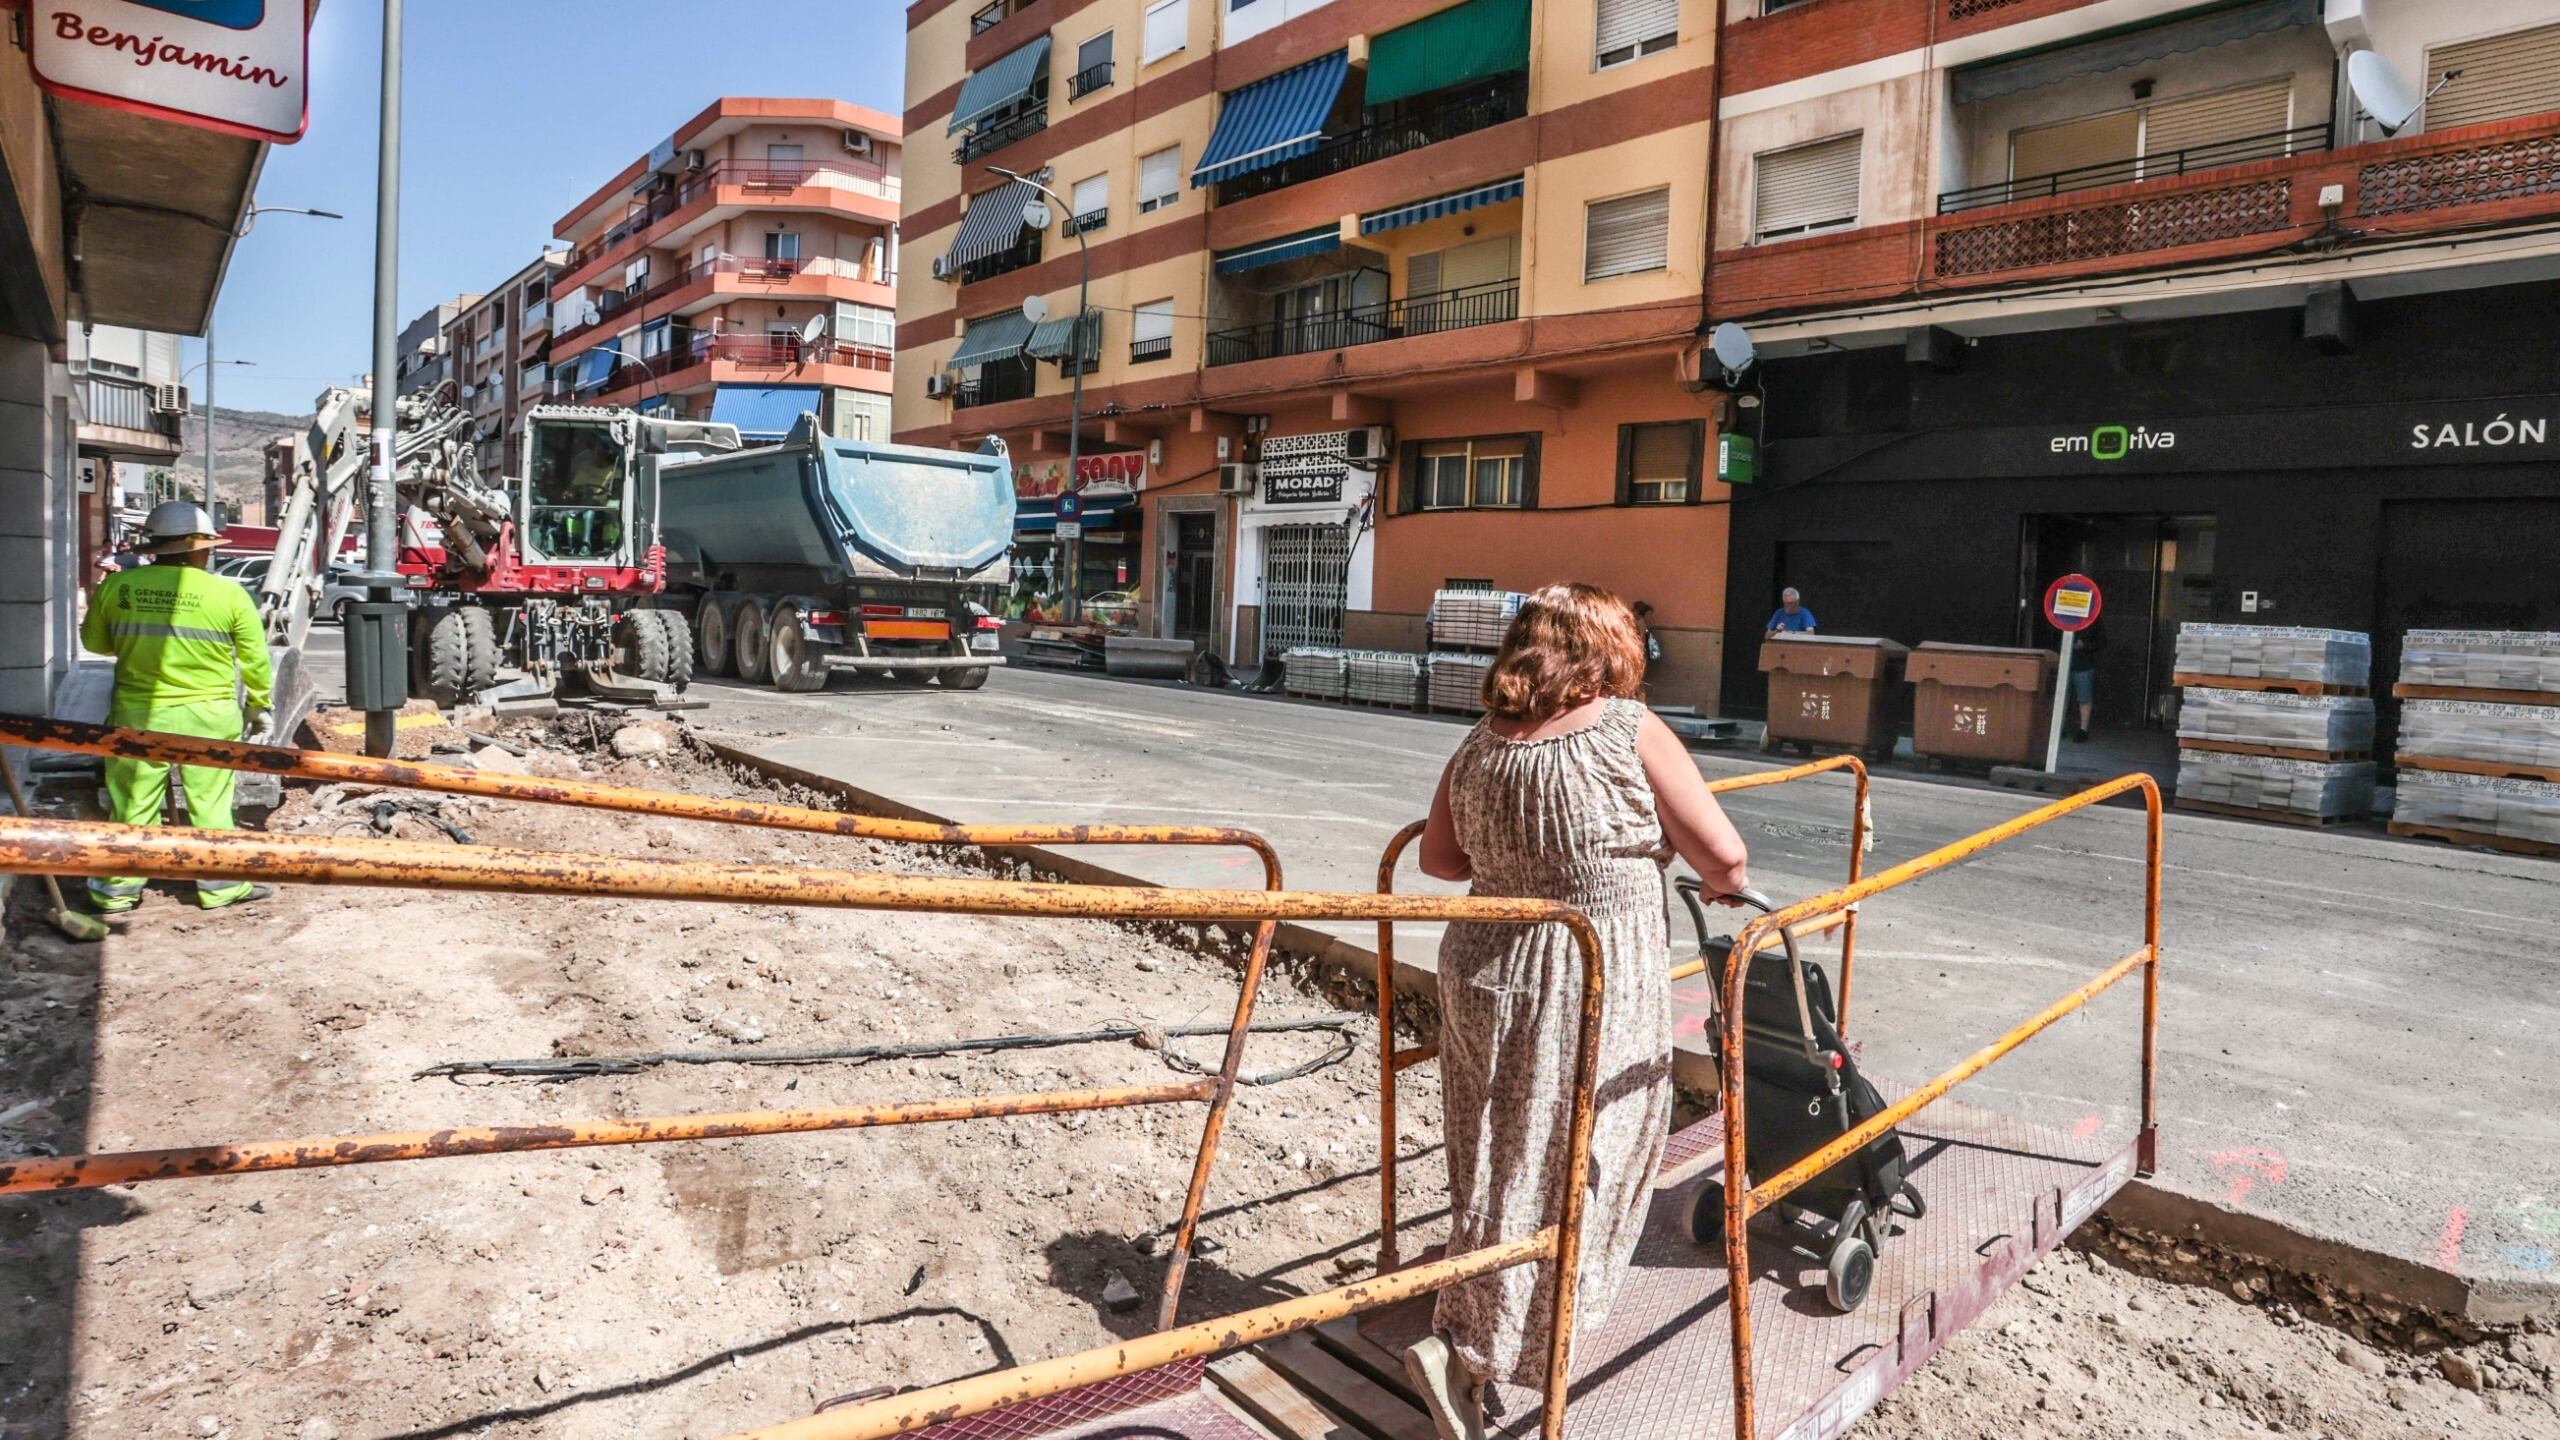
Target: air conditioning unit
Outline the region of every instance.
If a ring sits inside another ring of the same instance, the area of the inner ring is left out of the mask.
[[[152,386],[151,408],[153,413],[164,415],[182,415],[188,413],[191,408],[188,388],[184,384],[164,383]]]
[[[1345,460],[1350,464],[1374,466],[1385,464],[1390,457],[1393,444],[1393,433],[1391,427],[1379,425],[1353,429],[1346,434]]]
[[[953,388],[951,377],[946,372],[938,372],[927,376],[925,392],[929,399],[945,399],[950,396]]]
[[[932,278],[939,280],[948,280],[954,278],[956,270],[947,256],[939,256],[932,259],[930,270]]]
[[[1249,496],[1254,493],[1259,474],[1260,465],[1250,462],[1230,462],[1219,466],[1219,494]]]
[[[706,167],[706,156],[704,150],[692,149],[684,152],[684,169],[689,173],[702,172]]]
[[[845,151],[857,155],[868,155],[872,153],[874,146],[873,138],[865,132],[854,130],[842,131],[842,143]]]

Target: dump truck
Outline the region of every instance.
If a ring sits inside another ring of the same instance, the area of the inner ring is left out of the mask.
[[[780,444],[672,461],[661,468],[660,523],[667,568],[665,603],[690,611],[699,671],[798,692],[822,689],[835,671],[854,671],[959,689],[976,689],[999,664],[997,603],[1008,585],[1015,505],[1011,464],[1004,445],[992,437],[972,452],[845,440],[824,435],[813,416],[804,415]]]

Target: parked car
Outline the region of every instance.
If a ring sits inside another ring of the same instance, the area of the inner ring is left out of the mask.
[[[213,567],[214,573],[233,579],[253,591],[262,583],[272,562],[270,555],[246,555],[219,559]]]

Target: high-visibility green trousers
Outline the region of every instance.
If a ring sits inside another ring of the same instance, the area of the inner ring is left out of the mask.
[[[114,705],[107,718],[108,725],[222,740],[240,740],[245,719],[237,702],[222,700],[183,705]],[[104,762],[104,778],[115,823],[154,826],[163,820],[169,763],[108,757]],[[198,829],[233,829],[234,771],[212,767],[178,766],[191,824]],[[97,909],[109,913],[132,909],[139,902],[147,882],[145,877],[90,878],[86,884]],[[253,887],[248,883],[196,883],[197,904],[209,910],[244,899]]]

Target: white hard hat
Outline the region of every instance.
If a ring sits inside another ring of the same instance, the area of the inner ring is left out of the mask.
[[[144,520],[139,548],[154,555],[178,554],[217,548],[223,543],[219,527],[210,513],[202,506],[182,500],[168,500],[156,505]]]

